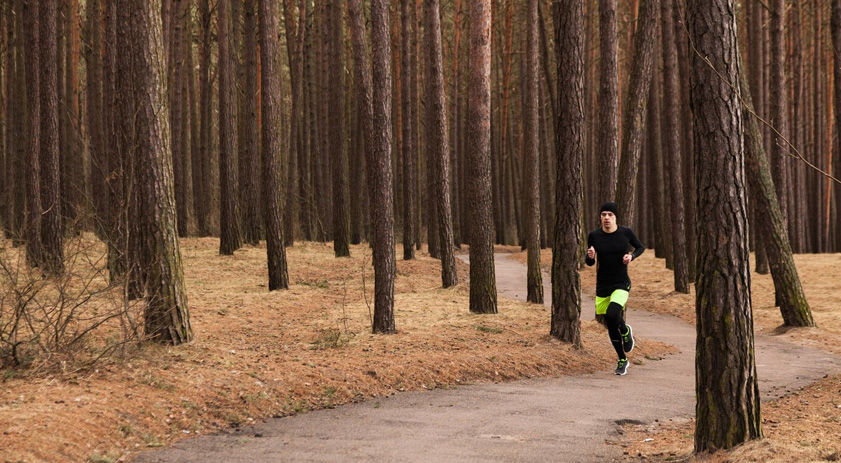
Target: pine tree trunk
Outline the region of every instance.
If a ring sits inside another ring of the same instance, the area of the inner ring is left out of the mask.
[[[784,222],[788,223],[788,197],[790,193],[790,186],[788,180],[788,165],[787,160],[789,148],[787,144],[790,139],[788,127],[788,90],[786,84],[785,53],[785,38],[784,33],[786,0],[772,0],[770,4],[770,77],[769,81],[770,89],[769,121],[775,130],[772,139],[770,152],[772,173],[779,201],[780,209]]]
[[[0,198],[2,198],[2,214],[0,218],[6,238],[14,240],[19,234],[15,224],[16,207],[14,199],[14,190],[23,187],[16,182],[18,176],[16,167],[17,147],[17,141],[20,135],[16,128],[22,116],[15,117],[15,107],[19,97],[16,93],[15,83],[16,79],[15,55],[21,47],[16,43],[15,32],[15,15],[20,15],[19,11],[13,11],[13,4],[9,2],[4,10],[3,19],[3,38],[6,47],[2,62],[4,79],[3,84],[5,95],[5,107],[0,108],[3,112],[3,168],[4,172],[2,188],[0,192]]]
[[[372,0],[371,6],[373,79],[371,85],[365,75],[368,68],[366,60],[358,63],[357,73],[365,94],[360,101],[367,114],[363,119],[367,158],[369,191],[371,196],[374,238],[373,245],[375,276],[375,303],[373,325],[373,332],[390,334],[396,331],[394,316],[394,282],[396,267],[395,256],[391,156],[391,67],[388,2],[384,0]],[[367,57],[364,46],[363,23],[357,0],[349,0],[349,10],[354,28],[354,46],[360,58]]]
[[[313,222],[312,173],[313,143],[311,143],[311,134],[314,129],[311,116],[312,112],[311,95],[312,78],[310,45],[312,41],[312,26],[307,14],[309,10],[309,2],[301,0],[300,8],[300,41],[298,53],[300,61],[301,71],[301,144],[299,148],[299,178],[298,185],[300,226],[304,241],[310,241],[314,239]]]
[[[539,69],[538,0],[529,0],[526,5],[528,32],[526,54],[525,92],[524,136],[525,142],[525,176],[524,181],[525,237],[528,259],[527,282],[527,301],[543,305],[544,299],[542,272],[540,261],[540,177],[539,106],[539,92],[540,78]]]
[[[467,172],[469,200],[471,204],[470,221],[470,311],[474,313],[497,313],[497,297],[493,251],[494,231],[491,200],[491,161],[490,156],[491,116],[490,112],[491,32],[491,0],[472,0],[470,6],[470,50],[467,124],[468,128],[468,167]]]
[[[40,191],[41,185],[41,169],[40,154],[41,150],[40,79],[40,60],[39,37],[40,33],[39,20],[39,2],[34,0],[24,0],[23,5],[23,12],[25,36],[25,68],[27,123],[26,176],[26,221],[25,240],[27,244],[27,263],[33,267],[40,267],[44,262],[44,251],[41,237],[42,219],[42,207]]]
[[[691,56],[690,84],[694,122],[695,144],[700,162],[698,166],[698,245],[696,310],[697,314],[696,381],[697,394],[695,444],[695,452],[726,449],[761,436],[760,398],[757,383],[750,287],[747,210],[741,109],[737,84],[739,66],[733,0],[689,0],[687,17],[689,35],[699,52]]]
[[[28,133],[27,122],[31,115],[24,117],[15,117],[15,134],[24,134],[14,142],[15,151],[13,158],[13,170],[17,173],[15,177],[15,188],[12,199],[14,204],[13,227],[15,234],[13,241],[13,246],[22,246],[25,242],[28,224],[28,217],[25,212],[26,206],[25,194],[29,191],[27,184],[30,174],[29,164],[27,156],[29,148],[27,138]],[[23,6],[23,0],[15,0],[15,14],[14,26],[18,44],[15,48],[15,104],[13,109],[20,115],[27,114],[28,93],[26,75],[25,56],[27,47],[23,41],[28,36],[24,33]],[[37,241],[40,243],[40,236]]]
[[[172,155],[166,144],[168,122],[166,109],[165,70],[163,66],[162,30],[160,0],[132,3],[128,23],[119,26],[132,37],[131,56],[134,67],[135,115],[137,170],[140,175],[137,182],[143,202],[142,215],[138,218],[143,234],[137,238],[142,244],[144,253],[141,264],[145,267],[146,308],[145,313],[145,335],[156,342],[178,345],[192,340],[192,336],[180,250],[176,226],[177,219],[174,193]]]
[[[833,70],[834,100],[834,107],[836,130],[841,123],[841,60],[836,53],[833,54],[834,62]],[[841,45],[841,2],[838,0],[833,0],[831,14],[831,30],[833,49],[838,50]],[[838,221],[835,221],[834,236],[827,236],[827,241],[834,240],[834,251],[841,250],[841,233],[839,230]],[[836,219],[841,213],[841,185],[837,181],[834,186],[834,193],[836,213]],[[834,163],[832,166],[832,171],[837,179],[841,171],[841,155],[838,150],[834,150]]]
[[[615,200],[617,181],[619,136],[618,59],[616,0],[599,0],[600,67],[599,106],[599,122],[597,142],[598,169],[599,175],[597,204]]]
[[[677,45],[674,34],[672,7],[674,0],[662,0],[663,4],[662,15],[662,41],[664,84],[664,110],[662,114],[662,121],[665,128],[666,152],[669,159],[669,169],[668,173],[670,209],[669,219],[674,263],[674,285],[675,291],[685,294],[689,294],[689,277],[684,224],[685,216],[682,177],[679,173],[683,172],[681,150],[679,128],[677,124],[680,116],[678,111],[679,107],[677,57]]]
[[[169,73],[167,77],[170,115],[170,130],[171,136],[170,143],[174,173],[178,232],[179,236],[187,236],[187,219],[184,162],[184,154],[182,150],[183,129],[182,118],[183,88],[182,83],[184,78],[183,45],[182,34],[184,25],[182,14],[186,0],[163,0],[169,4],[167,18],[164,22],[164,33],[169,51]]]
[[[65,115],[63,120],[65,125],[64,132],[66,136],[62,152],[61,171],[61,178],[63,205],[63,213],[68,223],[75,223],[80,212],[81,202],[80,192],[84,191],[84,184],[82,174],[82,155],[79,141],[81,134],[79,119],[79,87],[78,83],[80,42],[79,31],[79,0],[67,0],[67,7],[65,31],[66,39],[65,74],[59,77],[64,79],[64,84],[65,104],[61,110]]]
[[[230,2],[235,0],[219,0],[217,8],[218,19],[219,53],[219,152],[221,206],[220,225],[221,229],[220,254],[231,255],[241,247],[238,200],[237,149],[237,136],[235,118],[235,101],[236,89],[233,56],[236,50],[232,48],[230,34],[231,29],[229,24],[231,17]]]
[[[239,115],[243,120],[242,125],[244,132],[241,138],[243,145],[239,154],[244,157],[240,160],[240,197],[242,209],[242,221],[243,241],[248,245],[258,245],[261,234],[259,206],[261,202],[259,196],[260,158],[258,136],[257,113],[257,36],[256,0],[245,0],[243,12],[244,16],[244,74],[244,89],[242,110]],[[280,92],[278,79],[278,87],[272,90]],[[279,116],[276,122],[280,123]]]
[[[401,84],[401,91],[402,109],[401,113],[403,172],[403,256],[404,260],[414,259],[415,234],[420,232],[415,227],[415,218],[414,203],[417,167],[413,161],[413,109],[411,88],[414,84],[412,59],[410,10],[413,0],[401,0]]]
[[[442,265],[442,284],[445,289],[458,284],[454,252],[452,217],[449,180],[450,182],[449,147],[447,140],[447,127],[441,33],[439,0],[429,0],[425,3],[426,23],[425,31],[427,40],[426,44],[430,81],[429,106],[427,122],[430,126],[429,150],[432,154],[433,183],[435,196],[434,200],[437,204],[437,230],[439,241],[439,248]]]
[[[299,50],[302,50],[302,41],[305,29],[304,24],[305,17],[301,16],[301,21],[297,24],[294,14],[294,0],[284,0],[284,12],[288,62],[290,69],[290,85],[292,94],[290,126],[289,149],[288,157],[290,166],[286,184],[285,204],[283,221],[284,225],[284,244],[290,246],[294,244],[295,230],[295,217],[299,202],[297,195],[299,173],[298,165],[301,158],[299,152],[302,144],[301,129],[301,79],[302,59],[299,55]]]
[[[278,20],[275,8],[276,2],[269,0],[260,0],[259,4],[262,93],[261,92],[262,114],[262,175],[264,198],[263,218],[265,223],[269,280],[269,290],[288,289],[289,281],[283,233],[282,213],[281,150],[280,114],[282,109],[280,102],[280,67],[278,61]],[[246,5],[246,11],[254,12],[253,3]]]
[[[633,61],[621,135],[622,140],[616,201],[619,209],[619,220],[630,225],[634,223],[636,208],[634,195],[642,140],[648,95],[651,80],[656,28],[659,18],[660,0],[643,0],[639,29],[635,35]]]
[[[196,199],[195,204],[199,237],[211,235],[210,215],[212,206],[211,193],[213,189],[210,185],[211,179],[212,150],[211,137],[213,123],[211,106],[212,90],[210,79],[211,45],[211,15],[209,7],[209,0],[199,0],[198,7],[198,21],[200,25],[199,66],[199,111],[201,119],[201,127],[199,135],[200,165],[200,170],[194,169],[194,180]]]
[[[555,121],[557,162],[556,203],[566,205],[556,212],[553,241],[552,286],[552,310],[550,335],[577,347],[581,347],[580,322],[581,301],[579,263],[582,196],[581,167],[583,152],[583,114],[584,108],[583,81],[584,77],[583,22],[583,1],[554,3],[555,32],[558,84],[558,88],[567,90],[558,93],[558,113]]]
[[[780,209],[767,159],[765,155],[758,123],[752,114],[752,99],[748,90],[748,83],[745,74],[741,73],[741,84],[744,94],[742,98],[745,106],[746,159],[747,175],[757,203],[757,225],[764,235],[771,273],[778,291],[780,309],[786,326],[816,326],[814,321],[797,272],[785,224]]]
[[[328,14],[330,41],[330,109],[329,134],[330,138],[333,198],[333,230],[334,252],[336,257],[350,257],[349,240],[350,217],[348,169],[348,156],[345,144],[344,119],[344,93],[342,30],[341,26],[343,11],[341,0],[330,0]]]

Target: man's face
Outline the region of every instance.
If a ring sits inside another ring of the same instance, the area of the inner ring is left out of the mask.
[[[602,226],[609,229],[613,227],[616,223],[616,217],[613,212],[609,211],[602,211],[601,216]]]

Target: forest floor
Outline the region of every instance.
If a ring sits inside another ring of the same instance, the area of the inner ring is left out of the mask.
[[[291,285],[289,291],[266,292],[265,247],[247,247],[228,258],[219,256],[217,239],[184,239],[182,247],[195,342],[176,347],[145,345],[100,359],[93,366],[75,365],[73,359],[2,371],[0,395],[0,462],[121,461],[144,449],[265,419],[414,390],[445,388],[462,384],[588,373],[612,368],[612,349],[604,340],[603,328],[591,320],[582,320],[583,350],[577,351],[548,337],[549,311],[544,307],[500,298],[499,315],[471,315],[468,311],[467,267],[459,262],[460,286],[440,290],[440,263],[420,252],[417,261],[397,261],[395,317],[399,333],[390,337],[369,334],[374,274],[367,245],[353,246],[350,259],[335,259],[330,245],[300,242],[288,250]],[[841,458],[841,378],[836,375],[763,407],[765,439],[710,457],[691,457],[693,422],[668,422],[642,427],[626,426],[623,445],[628,460],[667,461],[835,461]],[[841,294],[836,289],[841,277],[841,259],[836,255],[805,255],[795,257],[819,328],[781,331],[779,312],[773,306],[770,277],[753,274],[753,297],[757,331],[772,332],[793,342],[841,353]],[[650,252],[634,263],[633,307],[680,316],[690,322],[694,316],[694,296],[671,292],[671,272]],[[666,344],[647,342],[640,344],[641,355],[661,356],[673,351]],[[586,293],[594,287],[594,271],[582,271],[582,287]],[[517,248],[497,248],[522,260]]]

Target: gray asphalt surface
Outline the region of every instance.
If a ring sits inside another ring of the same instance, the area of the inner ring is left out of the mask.
[[[628,319],[638,337],[666,342],[682,351],[659,361],[646,360],[643,365],[630,364],[628,376],[616,376],[610,371],[580,376],[468,386],[453,390],[402,393],[391,397],[269,421],[257,425],[181,441],[170,448],[144,453],[135,458],[137,462],[202,462],[558,462],[583,463],[611,461],[622,457],[622,448],[614,444],[620,422],[648,424],[655,420],[688,419],[694,415],[695,398],[694,371],[695,328],[681,320],[629,308]],[[762,399],[769,399],[804,386],[830,373],[841,372],[841,359],[825,352],[801,347],[766,336],[757,336],[756,349]],[[526,267],[501,253],[495,257],[499,296],[525,300]],[[585,297],[582,302],[584,320],[594,318],[593,301]],[[544,276],[548,304],[551,295],[549,275]],[[633,292],[629,304],[633,307]]]

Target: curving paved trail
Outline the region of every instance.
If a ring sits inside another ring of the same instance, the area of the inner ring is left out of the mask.
[[[631,364],[628,375],[620,378],[607,371],[591,375],[468,386],[453,390],[402,393],[393,397],[272,420],[255,426],[182,441],[172,447],[139,455],[135,462],[190,462],[213,463],[298,461],[311,462],[369,461],[374,462],[603,462],[621,458],[621,448],[606,442],[616,434],[617,421],[628,420],[641,423],[693,417],[695,401],[694,368],[695,329],[678,319],[630,309],[628,317],[639,337],[671,343],[682,352],[641,366]],[[762,399],[773,398],[822,378],[825,374],[841,371],[841,359],[827,353],[790,344],[765,336],[756,336],[756,349]],[[503,254],[495,256],[498,296],[525,300],[526,267]],[[583,297],[583,319],[594,317],[593,300]],[[550,279],[545,275],[547,301],[551,298]]]

